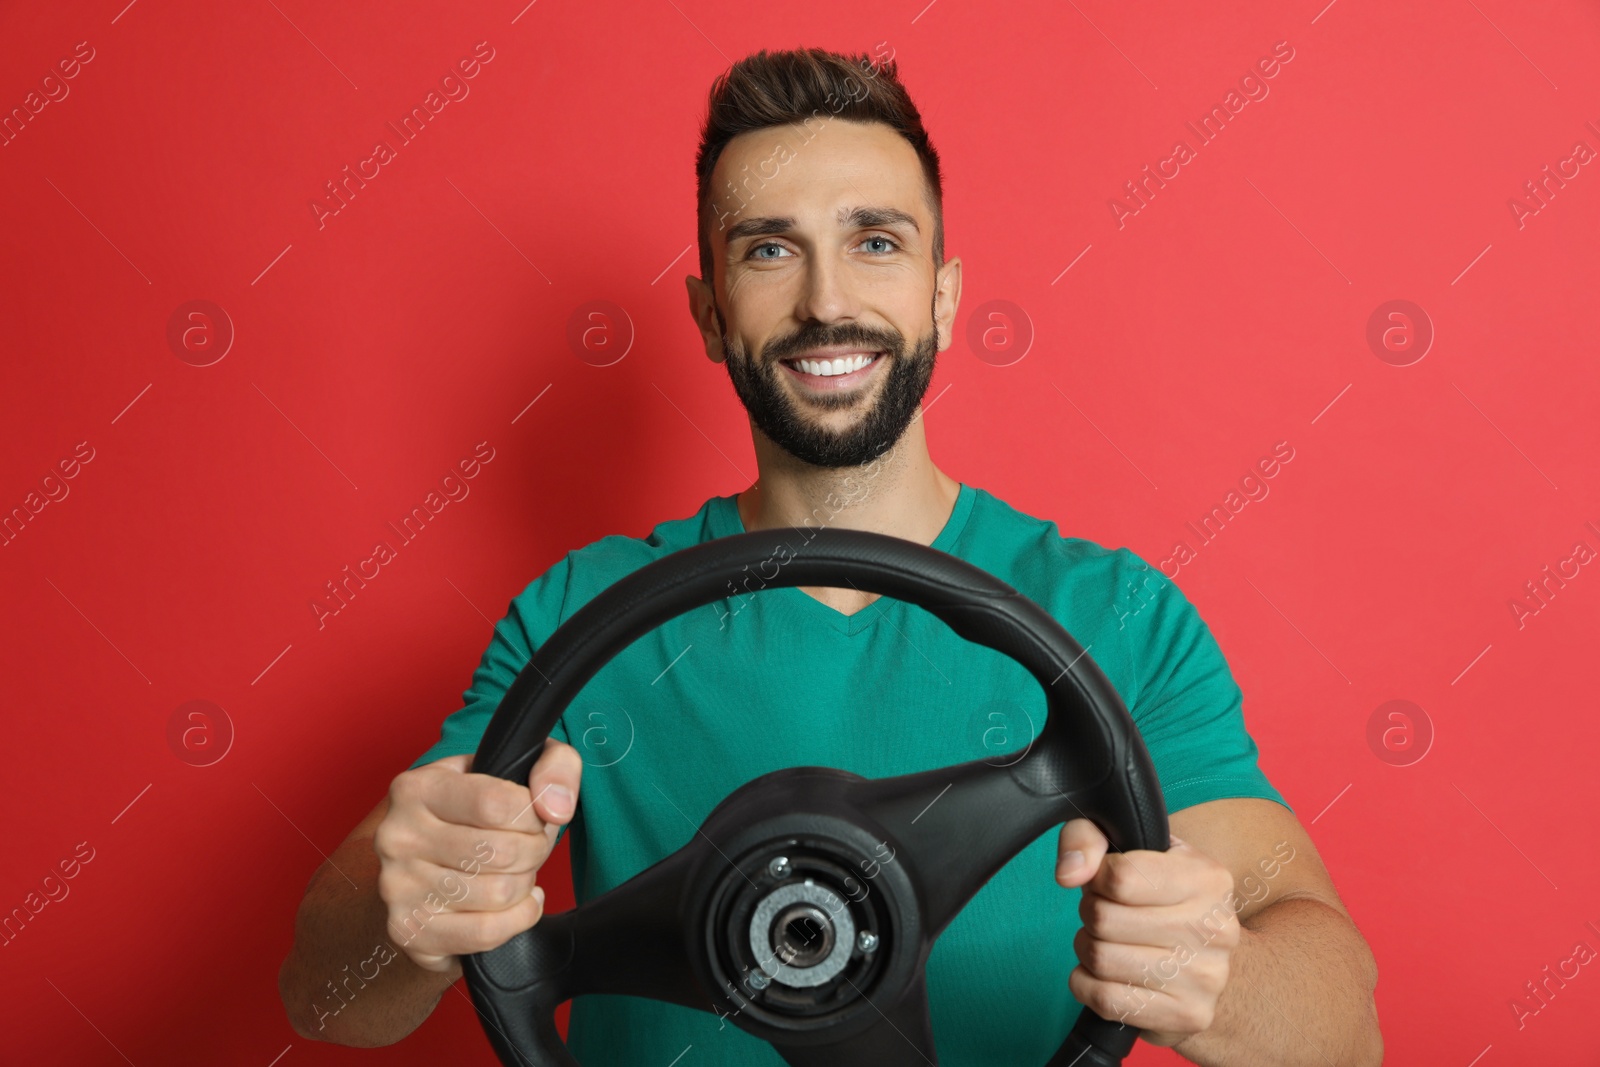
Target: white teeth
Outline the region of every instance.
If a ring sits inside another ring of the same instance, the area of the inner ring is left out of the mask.
[[[864,354],[848,358],[841,357],[830,360],[799,360],[796,365],[802,372],[819,376],[832,376],[849,373],[862,368],[874,359],[875,355]]]

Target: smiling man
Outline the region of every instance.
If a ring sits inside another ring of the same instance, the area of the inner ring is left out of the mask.
[[[712,497],[693,515],[660,523],[645,539],[614,535],[568,553],[513,600],[439,741],[404,772],[309,885],[279,982],[291,1020],[303,1036],[355,1045],[390,1044],[419,1026],[460,973],[459,955],[491,949],[539,920],[544,899],[535,875],[569,824],[577,900],[599,895],[678,850],[717,802],[742,783],[780,767],[821,764],[876,778],[1021,752],[1046,710],[1040,685],[1017,662],[961,638],[925,611],[849,587],[744,590],[666,623],[617,654],[569,705],[525,786],[467,771],[484,729],[516,675],[561,622],[624,575],[679,549],[745,531],[818,524],[890,534],[958,556],[1006,581],[1049,611],[1091,653],[1131,710],[1161,782],[1173,834],[1170,850],[1112,853],[1093,823],[1075,819],[1024,848],[976,894],[935,945],[926,968],[933,1034],[944,1067],[1045,1064],[1085,1005],[1200,1064],[1363,1067],[1381,1062],[1373,959],[1301,824],[1259,768],[1235,681],[1207,626],[1179,589],[1133,553],[1073,537],[933,465],[920,416],[938,353],[949,349],[961,293],[961,260],[945,260],[940,162],[892,64],[806,49],[747,57],[714,84],[697,162],[701,276],[686,279],[690,308],[708,358],[723,365],[749,417],[760,477],[740,494]],[[722,1018],[638,997],[585,996],[572,1004],[569,1047],[585,1067],[643,1064],[782,1064],[775,1050]],[[346,979],[351,962],[364,963],[358,988]]]

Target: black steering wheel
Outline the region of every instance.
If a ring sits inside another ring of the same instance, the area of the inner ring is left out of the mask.
[[[924,970],[933,943],[977,891],[1016,854],[1050,828],[1078,816],[1092,819],[1116,851],[1166,849],[1170,843],[1164,799],[1148,752],[1115,688],[1069,633],[1040,606],[994,576],[950,554],[886,534],[830,528],[783,527],[725,536],[675,552],[627,575],[591,600],[552,633],[509,688],[481,739],[471,770],[524,784],[554,724],[586,683],[624,647],[676,616],[729,595],[738,579],[757,576],[761,588],[846,585],[919,605],[961,636],[1010,656],[1036,676],[1048,698],[1048,719],[1024,756],[1001,767],[991,759],[876,780],[832,768],[793,767],[764,774],[728,794],[684,847],[609,891],[541,921],[493,950],[461,957],[464,976],[491,1044],[507,1067],[579,1067],[555,1026],[554,1009],[576,995],[615,994],[645,997],[728,1016],[797,1067],[883,1067],[936,1062]],[[1084,1009],[1048,1067],[1115,1067],[1131,1049],[1139,1031]]]

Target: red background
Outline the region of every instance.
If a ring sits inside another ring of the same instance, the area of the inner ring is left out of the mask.
[[[965,262],[964,304],[929,394],[929,444],[943,469],[1077,535],[1158,560],[1280,440],[1296,457],[1177,577],[1230,658],[1267,771],[1306,822],[1381,966],[1378,1001],[1391,1064],[1588,1064],[1600,979],[1588,966],[1520,1030],[1509,1001],[1581,940],[1600,950],[1600,865],[1587,828],[1596,797],[1595,657],[1600,580],[1587,565],[1520,627],[1507,603],[1581,541],[1600,549],[1594,325],[1600,166],[1587,165],[1521,226],[1507,202],[1581,141],[1600,149],[1595,5],[1466,0],[1398,6],[1317,0],[1142,11],[1110,3],[933,4],[539,3],[329,7],[287,0],[229,6],[115,1],[12,7],[0,18],[0,107],[9,112],[85,39],[95,56],[0,152],[6,227],[0,508],[17,508],[82,440],[95,456],[0,552],[8,829],[0,907],[9,912],[84,840],[96,856],[0,954],[8,1061],[76,1063],[492,1063],[463,984],[400,1046],[360,1053],[298,1038],[275,988],[296,905],[314,868],[438,734],[511,597],[567,551],[613,532],[638,535],[756,477],[747,423],[722,369],[706,361],[686,312],[682,276],[696,272],[692,161],[710,80],[760,46],[892,51],[945,160],[948,254]],[[308,603],[483,440],[496,450],[470,489],[320,631]],[[1269,88],[1120,229],[1108,203],[1281,40],[1295,50]],[[320,230],[309,203],[482,40],[495,50],[469,88]],[[1368,316],[1391,298],[1420,304],[1437,333],[1422,361],[1394,367],[1367,347]],[[202,298],[224,308],[237,335],[224,359],[203,368],[177,358],[166,325],[180,304]],[[1367,744],[1368,718],[1392,698],[1419,704],[1436,734],[1422,761],[1396,767]],[[625,359],[599,368],[568,346],[568,319],[592,299],[623,307],[636,333]],[[222,707],[235,737],[219,763],[192,767],[167,740],[175,709],[198,698]],[[1011,300],[1036,334],[1025,358],[1001,367],[968,344],[975,308]],[[563,849],[552,882],[552,910],[571,902]],[[1143,1046],[1134,1064],[1177,1061]]]

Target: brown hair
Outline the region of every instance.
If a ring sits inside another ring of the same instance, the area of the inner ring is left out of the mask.
[[[895,61],[858,53],[849,55],[812,48],[770,52],[762,50],[737,62],[713,83],[697,156],[697,209],[701,278],[714,285],[710,230],[714,217],[711,178],[716,162],[731,139],[743,132],[784,125],[807,124],[825,109],[834,117],[859,122],[883,122],[908,140],[921,162],[927,188],[927,201],[934,220],[933,261],[936,267],[944,262],[944,231],[942,213],[942,183],[939,158],[923,126],[920,114],[899,79]],[[816,135],[807,131],[805,141]]]

